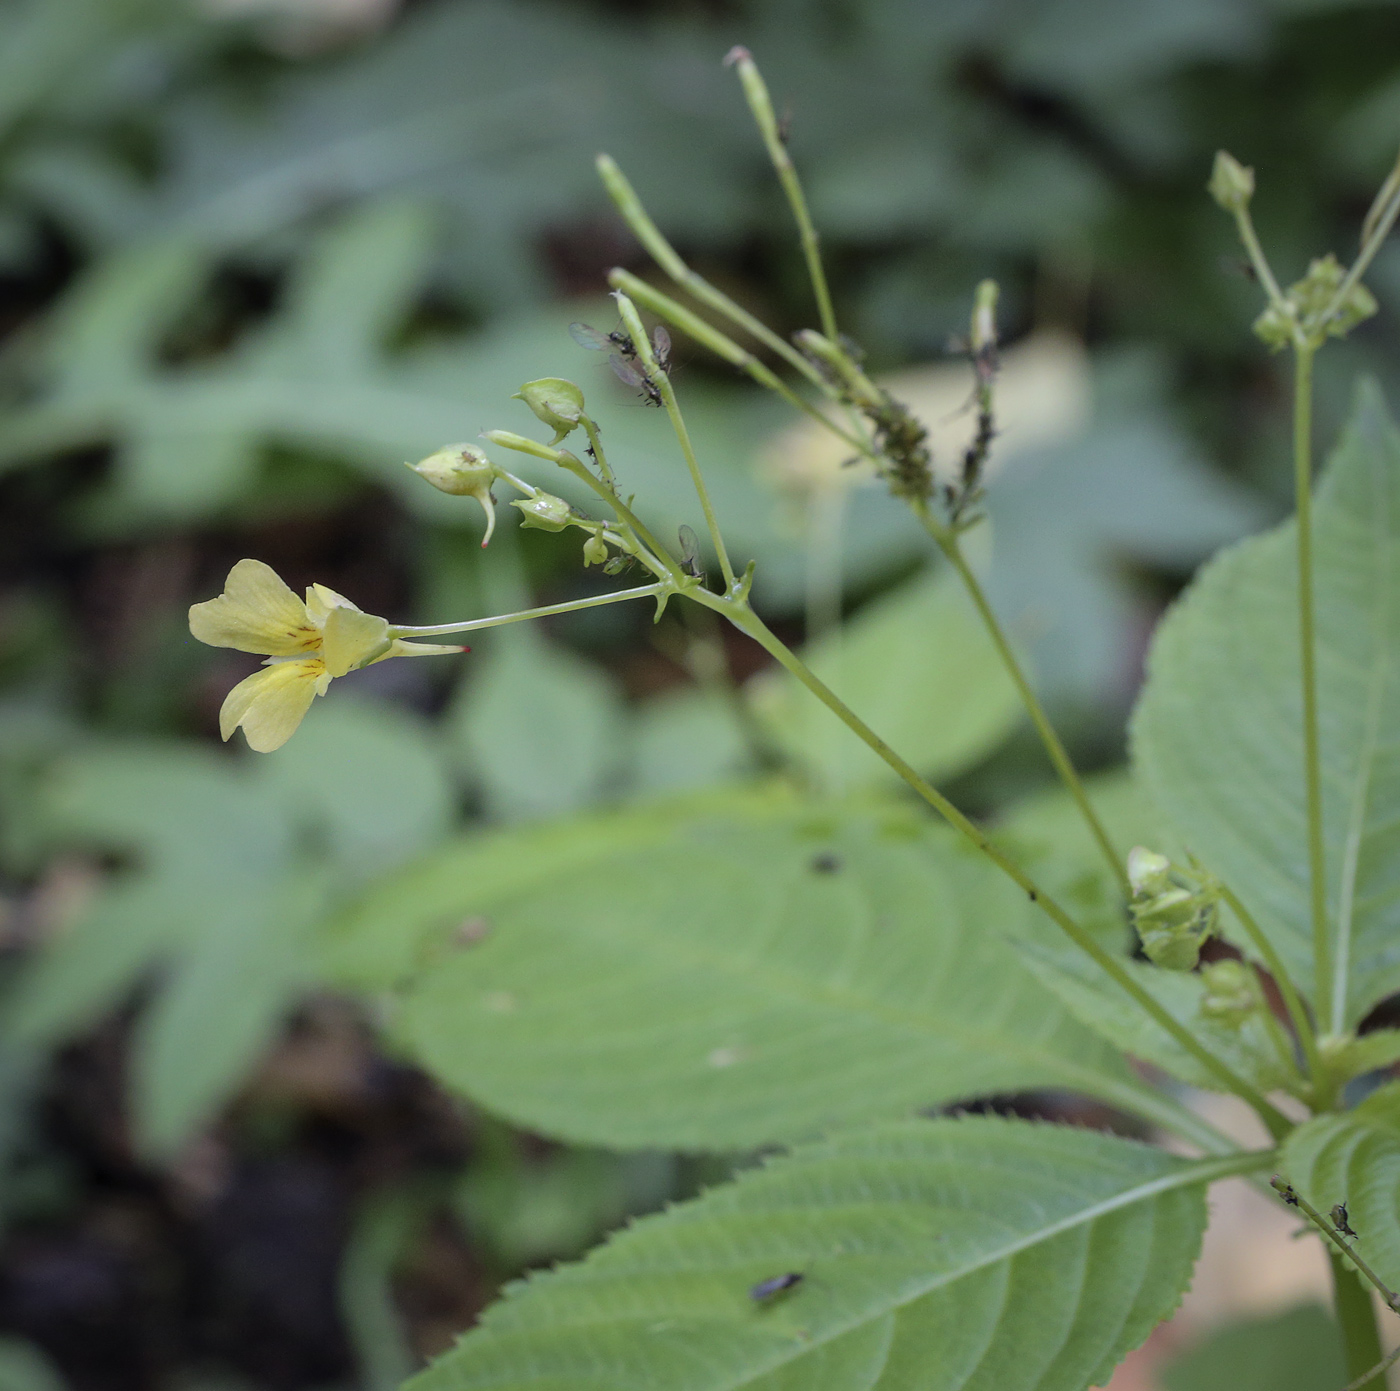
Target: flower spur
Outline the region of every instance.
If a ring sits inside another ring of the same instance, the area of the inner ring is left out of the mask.
[[[229,572],[222,595],[190,607],[189,630],[200,642],[266,656],[263,668],[236,685],[227,695],[220,712],[221,736],[226,742],[240,725],[251,749],[271,752],[286,742],[299,726],[315,696],[324,694],[333,678],[393,657],[459,653],[465,647],[404,642],[385,619],[363,612],[346,598],[321,584],[311,585],[303,603],[268,565],[253,559],[241,559]]]

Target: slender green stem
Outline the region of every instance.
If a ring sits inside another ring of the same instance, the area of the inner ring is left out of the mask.
[[[595,422],[586,415],[580,415],[580,421],[587,435],[594,459],[605,482],[611,487],[615,486],[615,481],[602,444],[599,430]]]
[[[1384,1373],[1400,1359],[1400,1346],[1397,1346],[1379,1362],[1365,1372],[1348,1383],[1342,1391],[1360,1391],[1364,1387],[1369,1385],[1379,1376]]]
[[[389,631],[393,637],[425,637],[474,631],[524,621],[558,615],[630,600],[655,596],[673,587],[665,581],[653,584],[553,605],[532,608],[507,614],[455,623],[424,626],[392,626]]]
[[[1373,216],[1368,216],[1369,234],[1360,252],[1314,327],[1320,332],[1325,332],[1326,325],[1337,312],[1369,266],[1389,235],[1400,213],[1400,183],[1393,172],[1386,185],[1391,191],[1389,200],[1378,208],[1373,208]]]
[[[616,296],[621,316],[633,342],[639,360],[661,398],[689,470],[694,488],[701,505],[710,539],[719,561],[727,594],[735,589],[736,579],[706,484],[669,376],[658,364],[635,305],[625,293],[617,292]]]
[[[1330,1252],[1334,1291],[1334,1308],[1343,1342],[1347,1375],[1352,1379],[1348,1385],[1360,1386],[1372,1378],[1367,1374],[1379,1369],[1384,1361],[1374,1305],[1369,1290],[1354,1271],[1348,1270],[1337,1252]]]
[[[1331,999],[1333,966],[1326,900],[1326,872],[1318,724],[1311,507],[1312,478],[1311,451],[1312,366],[1315,348],[1299,344],[1295,349],[1294,445],[1300,650],[1305,786],[1312,932],[1316,1000]]]
[[[1132,977],[1125,965],[1078,923],[1017,864],[947,798],[923,778],[810,671],[802,661],[773,634],[751,608],[696,589],[691,597],[720,613],[755,640],[838,717],[936,811],[995,864],[1125,991],[1148,1015],[1228,1090],[1244,1098],[1256,1111],[1275,1138],[1282,1138],[1293,1126],[1254,1086],[1213,1054]]]
[[[1277,952],[1252,915],[1229,886],[1220,885],[1220,895],[1233,912],[1253,944],[1278,988],[1301,1047],[1315,1088],[1322,1088],[1326,1076],[1313,1025],[1298,991]]]
[[[1073,799],[1125,897],[1132,896],[1124,864],[1093,807],[1080,777],[1028,680],[980,583],[962,551],[958,535],[940,525],[930,512],[925,502],[915,503],[916,514],[957,571],[1010,677],[1063,784]]]
[[[658,265],[673,281],[766,346],[824,391],[830,390],[821,374],[805,357],[754,316],[685,264],[648,215],[632,187],[610,156],[599,155],[597,167],[608,193],[631,230]]]
[[[1288,310],[1287,302],[1270,267],[1258,238],[1247,206],[1241,206],[1235,215],[1239,235],[1257,275],[1271,302],[1276,306]]]
[[[736,67],[748,103],[797,224],[804,256],[817,305],[823,333],[834,342],[837,338],[837,327],[830,294],[820,256],[820,241],[809,212],[799,178],[789,154],[775,114],[767,87],[749,52],[737,46],[726,59]]]

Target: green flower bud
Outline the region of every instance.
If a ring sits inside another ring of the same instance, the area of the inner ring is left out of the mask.
[[[1200,970],[1205,989],[1200,1002],[1200,1013],[1206,1018],[1231,1029],[1238,1029],[1252,1016],[1266,1007],[1264,996],[1256,973],[1252,967],[1238,960],[1226,959],[1206,965]]]
[[[485,453],[475,446],[463,443],[444,447],[415,464],[405,464],[436,488],[451,495],[473,497],[480,503],[487,516],[487,530],[481,546],[486,546],[491,538],[495,524],[494,501],[491,490],[496,474],[495,468]]]
[[[1127,876],[1135,897],[1161,893],[1172,887],[1170,878],[1171,864],[1168,858],[1138,845],[1130,851],[1127,860]]]
[[[556,533],[563,530],[573,516],[572,510],[567,502],[556,496],[540,492],[527,499],[514,500],[511,505],[519,509],[523,516],[522,525],[528,528],[543,530]]]
[[[1277,352],[1288,346],[1293,338],[1295,317],[1288,309],[1271,303],[1257,318],[1252,327],[1255,334],[1273,351]]]
[[[583,559],[585,567],[593,565],[605,565],[608,560],[609,554],[608,548],[601,536],[594,534],[588,537],[583,546]]]
[[[1253,196],[1255,186],[1254,169],[1243,166],[1226,151],[1220,150],[1216,155],[1211,177],[1207,186],[1209,193],[1224,210],[1233,213],[1239,213],[1245,209]]]
[[[557,432],[551,444],[556,446],[577,427],[584,410],[584,397],[580,388],[572,382],[557,378],[543,378],[525,384],[513,398],[523,400],[538,419]]]
[[[1217,895],[1210,888],[1186,886],[1178,882],[1169,860],[1142,847],[1135,847],[1128,859],[1129,882],[1134,891],[1128,908],[1147,959],[1166,969],[1188,971],[1197,965],[1202,944],[1214,933],[1218,917]]]
[[[1312,261],[1306,275],[1289,289],[1287,298],[1297,306],[1300,318],[1306,323],[1319,318],[1330,305],[1342,283],[1345,272],[1334,256],[1330,254]],[[1377,304],[1370,292],[1358,282],[1350,289],[1326,327],[1328,336],[1342,337],[1359,323],[1377,312]]]

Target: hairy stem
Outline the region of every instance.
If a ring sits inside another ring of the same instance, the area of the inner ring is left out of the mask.
[[[1125,898],[1131,895],[1124,864],[1093,807],[1078,773],[1031,686],[980,583],[963,554],[958,537],[937,523],[923,501],[915,506],[916,513],[956,570],[974,604],[1006,670],[1014,684],[1051,761],[1103,854]]]
[[[1282,1138],[1293,1126],[1254,1086],[1214,1055],[1133,978],[1122,962],[1095,939],[955,805],[927,781],[837,697],[789,648],[778,639],[746,604],[728,602],[703,590],[694,590],[691,597],[722,614],[761,645],[860,738],[924,800],[1010,878],[1168,1034],[1219,1081],[1225,1089],[1243,1098],[1254,1108],[1275,1138]]]
[[[1312,369],[1315,347],[1299,344],[1295,348],[1294,446],[1300,655],[1306,807],[1311,914],[1316,1000],[1330,1000],[1333,988],[1333,965],[1326,902],[1326,874],[1317,701],[1316,656],[1311,507],[1312,477],[1311,448]]]

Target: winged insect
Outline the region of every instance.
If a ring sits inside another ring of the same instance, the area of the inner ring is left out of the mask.
[[[787,1272],[759,1282],[750,1288],[749,1295],[752,1300],[761,1303],[769,1300],[779,1294],[792,1289],[799,1285],[805,1276],[800,1272]]]
[[[664,404],[662,396],[654,381],[639,367],[615,353],[609,360],[609,364],[618,378],[626,384],[638,389],[648,403],[659,407]]]
[[[699,545],[697,535],[692,527],[682,524],[679,529],[678,536],[681,553],[681,565],[687,574],[695,578],[700,578],[702,574],[699,563]]]
[[[620,329],[608,333],[604,333],[587,324],[577,321],[569,325],[569,331],[575,342],[586,349],[600,351],[615,351],[628,360],[635,358],[636,349],[629,335]]]

